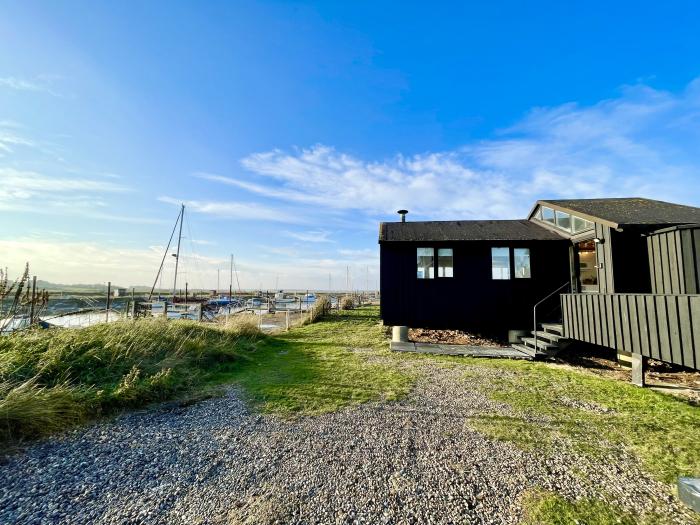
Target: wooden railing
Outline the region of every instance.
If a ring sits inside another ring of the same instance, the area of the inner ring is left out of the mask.
[[[578,294],[561,294],[564,335],[569,338],[628,352],[636,353],[656,359],[693,368],[700,369],[700,295],[632,294],[614,294],[580,293]]]

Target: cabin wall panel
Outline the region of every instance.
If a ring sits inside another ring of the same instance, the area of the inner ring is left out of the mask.
[[[609,342],[608,346],[612,348],[616,348],[617,343],[616,338],[616,329],[614,321],[614,313],[612,307],[612,297],[609,295],[605,295],[603,296],[605,303],[605,309],[607,317],[608,334]]]
[[[695,251],[693,241],[693,230],[681,230],[679,232],[681,251],[681,263],[683,270],[682,274],[684,293],[693,294],[699,293],[696,272]]]
[[[651,243],[650,251],[653,255],[654,275],[652,293],[664,293],[662,268],[661,259],[661,236],[656,235],[649,238]]]
[[[562,301],[565,316],[573,316],[589,320],[596,317],[600,312],[600,319],[606,319],[606,323],[600,324],[600,331],[584,330],[578,334],[575,330],[566,331],[565,335],[570,338],[594,344],[600,344],[621,351],[631,352],[700,370],[700,294],[588,294],[564,294]],[[567,313],[568,308],[575,310]],[[590,322],[583,325],[590,327]]]
[[[612,304],[612,309],[614,317],[616,346],[615,345],[615,349],[620,349],[624,348],[625,344],[624,335],[622,328],[622,319],[620,301],[620,296],[618,295],[611,296],[613,306]],[[586,315],[585,311],[580,314],[582,315]]]
[[[641,353],[641,342],[637,306],[636,297],[633,295],[625,295],[628,304],[630,328],[632,345],[631,346],[633,353]]]
[[[568,243],[563,241],[494,242],[470,241],[449,243],[417,242],[398,242],[380,243],[382,318],[385,324],[440,329],[462,329],[478,331],[504,331],[508,329],[532,329],[532,308],[535,303],[569,280],[568,263]],[[526,279],[492,280],[491,275],[491,247],[530,248],[532,278]],[[454,278],[416,279],[416,251],[417,247],[452,248],[454,256]],[[561,320],[561,309],[555,296],[537,309],[539,321]]]
[[[595,236],[603,242],[596,243],[596,255],[598,267],[598,280],[600,293],[610,293],[614,291],[614,276],[612,252],[613,246],[613,241],[610,227],[597,223],[595,223]]]
[[[694,272],[695,293],[700,295],[700,228],[693,230],[692,246],[693,256],[695,264]]]
[[[659,239],[660,245],[661,269],[661,273],[662,287],[660,293],[671,293],[671,283],[668,252],[668,239],[666,235],[661,235]]]
[[[678,309],[678,296],[667,295],[665,298],[668,315],[669,337],[672,356],[671,361],[683,364],[682,354]]]
[[[680,288],[680,284],[678,263],[676,241],[676,232],[670,232],[665,234],[668,246],[669,272],[669,276],[670,288],[668,293],[674,294],[681,293]]]
[[[632,296],[636,304],[638,328],[639,329],[640,351],[641,355],[650,355],[650,346],[648,324],[646,308],[646,303],[643,295],[638,295],[636,296]]]
[[[700,228],[688,228],[650,234],[647,239],[648,256],[651,266],[649,271],[652,284],[651,292],[666,294],[695,294],[700,293],[700,261],[698,257],[700,253]]]
[[[680,337],[680,341],[682,356],[682,365],[692,368],[696,367],[693,352],[693,340],[690,305],[690,296],[681,296],[678,302],[678,310]]]
[[[700,369],[700,295],[689,296],[689,304],[690,318],[689,322],[692,333],[693,343],[694,369]]]
[[[648,295],[643,297],[646,305],[647,319],[647,323],[649,331],[649,337],[650,357],[657,359],[661,359],[659,334],[658,329],[657,313],[655,305],[655,300],[653,295]]]

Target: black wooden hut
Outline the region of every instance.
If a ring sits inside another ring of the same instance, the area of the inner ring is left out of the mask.
[[[385,324],[413,327],[486,331],[524,330],[536,332],[535,337],[523,339],[523,346],[544,351],[564,337],[700,369],[700,208],[641,198],[612,198],[608,199],[538,200],[526,220],[389,222],[380,223],[381,313]],[[541,329],[544,322],[552,323],[555,332]]]

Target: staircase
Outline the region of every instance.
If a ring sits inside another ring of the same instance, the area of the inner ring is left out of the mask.
[[[541,323],[541,330],[536,331],[537,340],[533,337],[520,337],[520,344],[513,344],[512,348],[526,353],[534,359],[552,357],[556,355],[564,344],[569,341],[563,335],[563,326],[560,324],[546,323]],[[534,336],[534,331],[530,333]]]

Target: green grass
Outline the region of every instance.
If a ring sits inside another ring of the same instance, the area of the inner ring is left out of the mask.
[[[672,484],[679,475],[700,476],[700,448],[696,432],[700,425],[700,408],[680,399],[587,373],[541,363],[396,354],[389,352],[385,330],[379,322],[377,307],[366,307],[334,313],[280,335],[263,337],[246,325],[224,328],[190,322],[130,321],[76,330],[37,331],[0,338],[0,442],[41,436],[119,410],[180,397],[198,397],[221,384],[236,384],[258,410],[283,416],[318,414],[369,401],[398,399],[410,390],[421,367],[409,365],[427,360],[463,369],[470,383],[494,399],[513,406],[516,416],[486,414],[471,419],[471,424],[490,436],[545,451],[567,438],[579,452],[602,455],[609,451],[607,443],[626,446],[654,477]],[[580,505],[550,498],[540,511],[560,505]],[[592,410],[570,406],[584,401]]]
[[[612,524],[625,525],[655,524],[668,522],[661,517],[657,515],[641,519],[617,507],[598,499],[584,499],[573,502],[551,492],[532,491],[523,499],[524,517],[521,525],[608,525]]]
[[[8,444],[22,439],[39,437],[99,416],[125,408],[133,408],[194,392],[208,383],[211,376],[218,368],[240,361],[242,356],[254,349],[258,337],[257,330],[245,325],[223,328],[186,321],[137,320],[98,325],[82,329],[35,330],[0,338],[0,443]]]
[[[484,415],[473,422],[479,429],[496,438],[512,441],[524,447],[539,447],[556,446],[562,436],[570,438],[576,449],[588,454],[604,454],[608,443],[625,445],[640,458],[644,467],[659,480],[674,484],[678,476],[700,476],[700,442],[698,436],[700,425],[700,408],[687,401],[648,389],[642,389],[627,383],[540,363],[482,361],[477,363],[472,362],[475,366],[500,368],[504,373],[488,376],[492,379],[482,385],[491,398],[508,404],[517,409],[519,416],[509,417]],[[586,408],[573,407],[566,399],[591,404]],[[472,379],[478,380],[479,374],[471,373]]]
[[[139,320],[98,325],[83,329],[38,330],[0,338],[0,445],[7,445],[23,439],[37,438],[95,418],[122,410],[176,398],[195,398],[208,395],[221,384],[237,384],[254,405],[263,411],[282,415],[323,413],[348,405],[374,400],[394,400],[410,389],[414,379],[390,365],[371,360],[373,356],[389,353],[384,330],[378,320],[378,309],[369,307],[331,314],[279,336],[264,336],[244,321],[224,327],[185,321]]]
[[[397,369],[391,362],[380,363],[370,357],[389,353],[386,335],[378,319],[378,307],[363,307],[353,310],[333,312],[321,321],[296,328],[287,333],[265,339],[246,359],[219,373],[216,380],[220,382],[232,382],[241,386],[251,402],[264,412],[287,416],[298,414],[317,414],[332,411],[342,407],[374,400],[394,400],[408,392],[413,384],[414,377]]]

